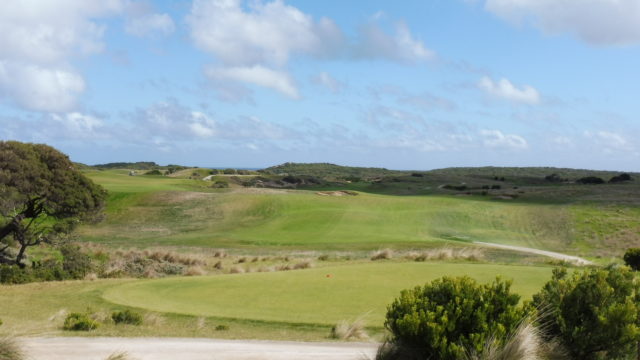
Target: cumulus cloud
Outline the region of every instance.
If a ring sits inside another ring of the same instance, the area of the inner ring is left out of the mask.
[[[483,143],[486,147],[495,148],[520,149],[526,149],[528,145],[527,141],[522,137],[518,135],[512,134],[505,134],[501,131],[497,130],[480,130],[480,134],[483,139]]]
[[[528,85],[524,85],[519,88],[505,78],[500,79],[499,81],[495,81],[486,76],[479,81],[478,86],[481,89],[492,96],[510,101],[534,105],[540,103],[540,94],[536,89]]]
[[[339,93],[345,86],[345,84],[331,76],[328,72],[321,72],[316,76],[312,79],[314,83],[325,88],[334,93]]]
[[[636,0],[487,0],[484,6],[487,10],[512,23],[531,23],[545,32],[553,34],[565,32],[573,33],[583,40],[592,44],[605,45],[635,44],[640,43],[640,3]]]
[[[138,130],[133,132],[132,136],[137,137],[150,135],[157,141],[166,141],[185,140],[197,138],[211,138],[217,133],[216,122],[206,114],[196,111],[190,109],[173,100],[157,103],[145,109],[139,109],[131,115]]]
[[[264,1],[259,0],[250,2],[244,7],[244,0],[195,0],[187,17],[191,37],[195,45],[202,50],[212,55],[219,64],[215,66],[215,73],[237,81],[274,89],[292,98],[299,98],[298,90],[285,69],[293,55],[303,55],[318,58],[344,58],[357,59],[372,58],[406,62],[417,62],[430,59],[434,53],[427,49],[423,42],[415,37],[404,23],[398,24],[394,35],[387,34],[375,22],[364,27],[359,38],[354,41],[347,39],[341,29],[329,18],[316,19],[295,7],[285,4],[284,0]],[[234,100],[239,92],[226,86],[222,86],[222,92]]]
[[[102,38],[105,27],[93,20],[122,11],[123,4],[121,0],[92,1],[76,0],[50,1],[24,0],[0,2],[0,97],[31,110],[61,112],[73,109],[78,95],[83,92],[85,86],[82,76],[76,72],[70,64],[71,57],[79,55],[87,55],[99,52],[103,49]]]
[[[206,76],[217,82],[227,80],[242,82],[273,89],[293,99],[299,99],[299,94],[297,88],[287,72],[275,70],[259,65],[245,67],[208,67],[205,71]]]
[[[417,62],[429,60],[435,56],[434,52],[428,49],[421,40],[414,38],[406,24],[402,22],[396,25],[396,30],[394,35],[387,34],[375,23],[369,24],[361,28],[360,35],[361,38],[355,49],[355,56],[360,58],[373,59],[384,59],[403,62]]]

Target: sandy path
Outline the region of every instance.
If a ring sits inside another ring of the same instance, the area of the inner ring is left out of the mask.
[[[579,265],[590,265],[594,264],[590,261],[580,257],[568,255],[560,253],[542,250],[531,248],[491,243],[481,242],[475,241],[472,243],[476,244],[491,247],[510,250],[523,252],[535,254],[549,257],[573,263]]]
[[[374,358],[377,344],[373,343],[305,343],[301,342],[226,340],[187,338],[103,338],[55,337],[53,338],[21,338],[20,340],[28,354],[30,360],[104,360],[110,355],[116,352],[126,351],[131,359],[140,360],[277,360],[364,360]]]

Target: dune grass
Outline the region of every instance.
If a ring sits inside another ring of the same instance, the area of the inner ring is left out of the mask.
[[[226,318],[258,320],[272,322],[333,325],[343,320],[354,319],[366,314],[363,318],[367,326],[382,326],[387,305],[404,289],[424,284],[439,277],[468,275],[482,282],[490,281],[499,275],[509,279],[514,279],[513,290],[525,299],[530,298],[550,277],[551,269],[544,267],[513,266],[482,264],[454,263],[419,263],[376,262],[364,264],[318,268],[298,271],[269,273],[250,273],[220,276],[188,278],[173,278],[133,282],[106,289],[103,297],[110,302],[160,312],[167,312],[198,316],[210,316]]]

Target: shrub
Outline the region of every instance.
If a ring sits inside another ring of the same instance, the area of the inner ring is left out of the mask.
[[[496,279],[493,283],[481,285],[469,277],[456,278],[444,277],[424,286],[402,291],[401,295],[388,308],[386,316],[385,327],[391,334],[388,344],[380,348],[377,359],[415,360],[422,359],[456,360],[463,358],[468,351],[480,352],[490,337],[503,338],[514,330],[523,318],[524,310],[518,306],[519,296],[509,292],[511,283]]]
[[[216,331],[225,331],[229,330],[229,326],[227,325],[217,325],[215,328]]]
[[[92,319],[86,314],[78,313],[70,313],[66,318],[63,327],[64,330],[77,331],[88,331],[96,329],[99,325],[99,323]]]
[[[31,276],[31,281],[60,281],[65,279],[70,276],[64,271],[63,266],[60,262],[55,259],[45,259],[45,260],[33,263],[32,267]]]
[[[625,173],[612,177],[609,181],[609,183],[615,183],[620,182],[631,181],[632,179],[630,175],[626,173]]]
[[[582,184],[602,184],[606,182],[601,178],[593,176],[587,176],[589,177],[584,177],[577,180],[576,182]]]
[[[623,257],[625,264],[637,272],[640,268],[640,248],[629,248],[625,253]]]
[[[8,337],[0,337],[0,359],[5,360],[21,360],[26,359],[26,356],[15,339]]]
[[[637,285],[634,280],[634,274],[625,267],[611,267],[606,269],[589,269],[568,275],[566,269],[554,269],[552,278],[538,294],[534,295],[532,304],[538,309],[541,323],[545,325],[547,339],[557,338],[565,347],[572,359],[590,360],[595,359],[620,359],[633,352],[632,348],[640,333],[637,323],[638,319],[638,310],[636,304]]]
[[[81,252],[78,246],[68,244],[61,247],[60,251],[63,257],[62,268],[72,279],[83,279],[91,270],[92,266],[91,259],[88,255]]]
[[[122,324],[141,325],[143,319],[141,315],[130,310],[126,309],[127,310],[113,312],[111,315],[112,320],[117,324]]]
[[[16,265],[0,264],[0,283],[7,284],[21,284],[33,281],[31,275],[25,270]]]
[[[0,320],[0,326],[4,325],[3,324],[3,322],[1,318]]]

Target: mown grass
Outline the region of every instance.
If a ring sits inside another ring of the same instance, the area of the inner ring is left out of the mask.
[[[439,246],[452,241],[465,242],[478,241],[491,242],[565,252],[585,256],[618,255],[624,251],[625,244],[640,245],[640,228],[637,221],[639,210],[636,206],[610,205],[600,202],[554,203],[501,200],[464,196],[397,196],[362,193],[357,196],[334,197],[317,195],[312,191],[288,191],[260,189],[212,190],[208,182],[163,177],[127,176],[127,171],[93,171],[86,174],[110,190],[106,222],[82,227],[78,233],[82,239],[119,246],[145,247],[149,245],[242,248],[258,251],[267,248],[314,250],[370,250],[383,247],[412,248]],[[610,186],[627,191],[625,186]]]
[[[342,320],[352,320],[364,315],[367,326],[382,327],[386,306],[404,289],[424,284],[439,277],[468,275],[482,282],[493,280],[498,274],[508,279],[514,279],[513,290],[526,299],[539,290],[551,275],[551,269],[547,267],[537,267],[458,263],[377,263],[329,267],[287,272],[238,274],[232,275],[189,278],[172,278],[128,283],[107,289],[103,298],[115,303],[154,311],[237,319],[247,319],[271,322],[332,325]]]

